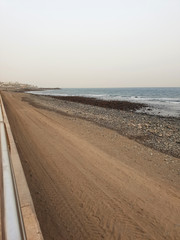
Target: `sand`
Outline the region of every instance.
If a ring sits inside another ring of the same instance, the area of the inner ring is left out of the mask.
[[[180,239],[180,199],[179,176],[171,172],[164,161],[168,156],[138,143],[123,136],[112,130],[97,125],[91,122],[35,107],[21,99],[27,95],[18,93],[3,93],[3,98],[8,116],[31,193],[37,214],[45,240],[86,239],[94,240],[99,239],[157,239]],[[172,161],[179,161],[179,158],[172,157]],[[165,177],[170,174],[170,178]]]

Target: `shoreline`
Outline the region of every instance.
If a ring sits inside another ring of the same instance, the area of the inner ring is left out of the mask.
[[[143,104],[146,106],[141,109],[137,110],[137,112],[146,113],[150,115],[154,115],[168,117],[173,117],[180,118],[180,88],[174,88],[173,90],[170,88],[159,88],[159,90],[156,88],[124,88],[126,89],[121,88],[113,89],[109,88],[105,89],[102,88],[98,89],[89,88],[85,89],[75,89],[72,88],[68,89],[62,89],[59,91],[46,91],[44,92],[40,91],[36,93],[34,92],[29,92],[33,94],[44,95],[60,98],[58,99],[64,100],[80,102],[86,103],[90,105],[94,105],[93,101],[97,100],[107,101],[108,105],[109,105],[109,102],[112,103],[113,107],[109,106],[110,108],[115,108],[119,109],[119,106],[115,107],[115,103],[129,102],[135,104]],[[102,104],[97,103],[101,106]]]
[[[23,92],[25,93],[37,96],[47,97],[65,101],[80,103],[92,106],[95,106],[105,108],[120,110],[125,111],[135,112],[141,114],[155,116],[161,118],[166,118],[170,119],[172,118],[179,119],[180,121],[180,116],[165,115],[159,114],[161,112],[155,113],[155,110],[151,104],[141,102],[137,102],[125,100],[109,100],[101,99],[94,97],[74,96],[57,96],[51,95],[35,94],[27,92]]]
[[[133,103],[127,103],[123,105],[123,109],[119,104],[118,107],[122,109],[114,109],[109,107],[117,107],[117,103],[100,100],[84,98],[85,97],[60,97],[39,95],[29,94],[26,93],[26,95],[23,99],[36,107],[43,108],[65,114],[67,115],[84,119],[94,122],[99,125],[117,131],[118,133],[131,139],[133,139],[142,144],[149,147],[172,156],[180,158],[180,123],[179,118],[173,117],[167,117],[145,114],[147,113],[137,113],[135,109],[144,107],[144,105]]]

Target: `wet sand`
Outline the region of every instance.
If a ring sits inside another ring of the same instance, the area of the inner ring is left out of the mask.
[[[18,149],[40,223],[45,240],[86,239],[94,240],[99,239],[157,239],[179,239],[180,233],[180,176],[171,170],[165,160],[169,156],[140,144],[119,134],[115,131],[86,120],[33,106],[23,100],[28,95],[17,93],[3,93],[3,98],[8,116]],[[171,161],[179,162],[179,158],[171,157]]]

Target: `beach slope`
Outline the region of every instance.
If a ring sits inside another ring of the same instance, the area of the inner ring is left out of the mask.
[[[173,184],[166,180],[164,176],[154,163],[154,161],[163,161],[167,156],[120,135],[112,130],[101,127],[93,123],[36,107],[22,100],[25,94],[4,92],[2,95],[9,120],[32,196],[37,214],[45,240],[79,239],[105,239],[109,240],[114,239],[142,239],[146,240],[151,239],[161,240],[168,239],[178,240],[180,235],[180,192],[176,178]],[[173,161],[180,160],[173,157]]]

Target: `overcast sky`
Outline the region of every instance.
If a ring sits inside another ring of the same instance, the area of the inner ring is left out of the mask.
[[[15,81],[48,87],[161,87],[180,87],[180,0],[77,0],[48,0],[33,0],[29,1],[23,0],[0,0],[0,81]]]

